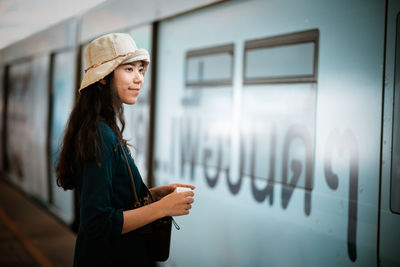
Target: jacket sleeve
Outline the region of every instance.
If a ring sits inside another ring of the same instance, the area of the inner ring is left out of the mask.
[[[113,131],[106,125],[102,123],[98,126],[99,146],[99,155],[100,167],[95,163],[85,163],[82,170],[82,181],[80,201],[81,226],[87,237],[88,238],[103,243],[114,243],[121,235],[123,223],[123,210],[112,207],[112,196],[113,192],[112,183],[115,167],[114,152],[113,150],[116,144],[117,139]]]

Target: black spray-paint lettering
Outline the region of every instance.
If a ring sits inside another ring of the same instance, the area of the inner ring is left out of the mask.
[[[243,174],[244,173],[240,172],[238,180],[236,183],[231,182],[231,178],[230,173],[228,168],[226,174],[226,175],[228,186],[229,189],[232,194],[235,195],[240,191],[242,183]],[[242,169],[242,164],[240,166]]]
[[[197,159],[199,143],[199,135],[200,123],[193,123],[197,126],[192,132],[192,120],[188,118],[185,124],[182,118],[181,136],[180,140],[181,154],[181,177],[184,177],[185,171],[185,163],[188,162],[190,163],[190,174],[191,180],[194,180],[195,172],[195,167]],[[185,127],[186,123],[186,131],[184,131]]]
[[[226,175],[228,187],[231,193],[234,195],[238,194],[241,188],[243,177],[243,171],[242,171],[244,164],[241,159],[240,164],[240,171],[238,179],[235,183],[231,181],[231,178],[230,173],[228,168],[226,174]]]
[[[299,139],[303,142],[306,154],[306,158],[305,160],[306,164],[305,169],[305,202],[304,211],[307,216],[309,216],[311,212],[311,196],[313,185],[313,162],[314,158],[313,153],[314,150],[311,136],[305,127],[300,125],[294,125],[289,128],[284,140],[284,144],[282,166],[282,183],[283,181],[281,199],[283,208],[286,209],[289,203],[291,197],[299,179],[301,175],[302,171],[302,164],[300,160],[296,159],[292,159],[291,164],[290,164],[293,175],[289,183],[288,178],[289,157],[290,145],[295,139]]]
[[[251,181],[251,186],[252,194],[254,198],[257,202],[263,202],[268,196],[270,207],[273,203],[274,189],[275,172],[276,152],[276,141],[277,137],[276,130],[276,125],[273,125],[271,129],[270,143],[269,164],[269,168],[268,181],[266,186],[262,189],[258,189],[256,185],[256,178],[255,174],[256,166],[257,150],[261,148],[257,144],[256,133],[252,133],[251,144],[250,173]],[[241,175],[243,172],[243,166],[245,161],[244,156],[245,147],[242,139],[241,156]]]
[[[336,148],[342,157],[344,152],[347,149],[350,153],[350,162],[349,185],[349,196],[347,238],[348,257],[354,262],[357,258],[356,240],[357,226],[357,215],[358,195],[359,163],[358,146],[357,141],[353,133],[347,129],[344,134],[340,134],[339,130],[335,129],[328,137],[325,151],[324,162],[324,171],[326,182],[331,189],[336,190],[339,185],[338,175],[333,172],[332,167],[332,153]]]
[[[288,207],[291,197],[304,170],[302,163],[305,162],[305,202],[304,211],[306,215],[310,215],[311,211],[311,195],[313,187],[313,172],[314,150],[312,138],[306,127],[299,125],[293,125],[289,129],[285,136],[284,143],[282,165],[282,180],[283,184],[282,189],[281,202],[284,209]],[[347,245],[349,258],[354,262],[357,258],[356,240],[357,226],[358,182],[359,163],[358,146],[357,141],[354,135],[350,130],[346,130],[344,134],[340,134],[339,130],[335,129],[328,137],[324,158],[324,173],[327,184],[333,190],[337,190],[339,183],[339,178],[332,168],[332,154],[336,149],[342,156],[345,150],[348,150],[350,154],[349,189],[347,240]],[[226,169],[226,174],[229,190],[234,195],[240,191],[244,175],[244,167],[248,159],[250,166],[251,188],[254,199],[258,202],[262,202],[269,196],[269,204],[272,205],[273,201],[273,187],[275,178],[276,144],[276,129],[272,126],[270,141],[270,155],[269,162],[270,166],[267,186],[262,189],[258,189],[255,184],[255,176],[257,149],[262,149],[257,146],[257,141],[254,133],[251,139],[250,159],[245,158],[246,147],[243,139],[241,136],[240,161],[240,173],[239,180],[235,183],[230,182],[229,169],[229,165]],[[200,123],[192,123],[192,120],[187,119],[184,124],[181,120],[181,137],[179,141],[181,150],[181,176],[184,177],[185,165],[190,164],[190,176],[193,181],[194,177],[194,171],[200,144]],[[220,177],[220,171],[222,170],[223,154],[223,137],[219,137],[217,141],[217,146],[205,148],[203,152],[204,176],[207,183],[211,188],[215,187]],[[293,159],[289,162],[289,155],[291,144],[296,140],[300,140],[304,145],[306,156],[305,160]],[[208,167],[214,159],[216,163],[216,173],[210,176]],[[291,170],[292,176],[289,182],[289,165]],[[212,158],[215,152],[216,157]]]
[[[211,175],[210,176],[209,171],[207,166],[211,166],[210,161],[211,160],[213,155],[212,150],[212,148],[205,148],[204,151],[203,155],[204,175],[206,181],[209,187],[211,188],[215,187],[219,179],[220,171],[222,167],[223,155],[222,150],[223,152],[222,143],[222,138],[217,138],[217,147],[216,168],[215,166],[216,171],[215,175]],[[208,139],[208,135],[206,134],[204,139]]]
[[[311,211],[311,202],[313,154],[313,146],[311,137],[305,126],[297,125],[289,128],[288,132],[285,139],[285,147],[284,147],[282,172],[283,176],[282,180],[284,185],[282,188],[282,207],[286,209],[302,172],[302,161],[294,158],[291,163],[291,169],[294,175],[288,184],[288,169],[290,145],[296,138],[302,140],[305,146],[306,153],[305,194],[305,214],[309,215]],[[194,173],[199,151],[201,130],[200,123],[194,123],[189,117],[185,120],[181,119],[181,133],[180,144],[181,158],[180,163],[181,177],[185,177],[185,167],[189,162],[190,168],[190,178],[194,181]],[[269,162],[270,166],[267,186],[262,189],[258,189],[255,182],[256,156],[257,144],[256,137],[253,133],[251,140],[250,162],[250,174],[252,195],[257,202],[262,202],[269,196],[269,204],[273,205],[273,198],[275,175],[276,149],[276,141],[277,135],[276,130],[276,126],[271,127],[270,148],[270,155]],[[224,145],[223,144],[224,138],[221,136],[217,138],[217,145],[213,147],[204,148],[202,160],[205,180],[210,188],[215,187],[220,178],[220,173],[222,169]],[[244,175],[244,166],[247,160],[245,156],[246,148],[242,137],[241,143],[240,168],[239,178],[235,183],[231,181],[229,165],[225,170],[229,190],[234,196],[240,191]],[[210,174],[209,166],[215,166],[216,171],[214,175]],[[211,164],[214,149],[216,156],[216,164]],[[204,134],[203,138],[207,141],[208,135]]]

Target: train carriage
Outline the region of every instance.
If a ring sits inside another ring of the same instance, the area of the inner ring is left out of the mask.
[[[152,64],[138,103],[133,106],[126,106],[126,137],[132,145],[132,153],[146,182],[151,186],[177,182],[196,184],[196,201],[189,216],[175,218],[181,227],[180,231],[173,231],[170,258],[160,266],[400,266],[398,250],[400,243],[400,148],[399,137],[400,91],[398,42],[400,4],[395,0],[341,1],[265,1],[261,0],[205,1],[134,1],[116,0],[108,2],[0,51],[2,158],[2,168],[10,181],[43,203],[69,226],[78,220],[73,193],[63,191],[55,185],[54,168],[64,127],[75,98],[84,67],[83,50],[91,39],[109,32],[125,32],[131,34],[138,44],[151,52]]]

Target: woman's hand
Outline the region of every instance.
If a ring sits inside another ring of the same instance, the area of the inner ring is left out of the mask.
[[[161,208],[163,212],[164,216],[178,216],[185,215],[189,214],[189,211],[192,207],[194,193],[191,191],[188,191],[184,192],[179,192],[181,193],[174,192],[169,194],[161,199],[160,201],[156,202]]]
[[[123,212],[123,223],[122,234],[124,234],[139,228],[156,220],[162,218],[166,216],[177,216],[189,214],[189,210],[190,210],[194,201],[193,197],[194,193],[191,191],[181,192],[179,193],[175,191],[167,195],[160,200],[144,206],[135,209],[127,210]]]
[[[177,187],[186,187],[192,189],[192,190],[195,189],[195,186],[191,185],[183,184],[172,184],[164,186],[160,186],[153,188],[151,188],[150,191],[155,201],[157,201],[170,194],[174,192]]]

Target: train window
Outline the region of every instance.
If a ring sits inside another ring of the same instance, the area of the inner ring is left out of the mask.
[[[319,30],[310,30],[307,31],[271,37],[263,39],[253,40],[245,42],[244,77],[244,84],[250,84],[277,83],[285,83],[316,82],[317,78],[318,48]]]
[[[393,134],[392,138],[393,142],[392,155],[392,163],[391,186],[391,201],[390,205],[393,212],[400,213],[400,129],[400,125],[399,121],[400,117],[400,39],[400,17],[397,15],[396,44],[395,72],[395,84],[394,88],[395,92],[394,99],[393,122]]]
[[[8,75],[8,104],[6,114],[8,118],[6,122],[7,148],[6,154],[10,164],[9,168],[9,172],[11,180],[19,182],[21,187],[24,188],[23,184],[30,180],[27,177],[26,163],[30,160],[24,152],[30,144],[29,145],[26,129],[30,128],[28,123],[31,110],[28,110],[29,98],[29,94],[32,90],[33,71],[31,59],[12,64],[11,64]]]
[[[75,50],[63,50],[52,55],[52,93],[52,112],[53,114],[51,124],[51,152],[50,159],[53,167],[59,156],[59,146],[62,140],[63,134],[68,118],[73,106],[76,89],[75,86],[75,73],[76,69],[75,65],[76,55]],[[51,200],[52,204],[57,208],[57,214],[65,221],[69,223],[73,218],[73,196],[71,192],[62,190],[55,184],[55,169],[51,168],[51,175]]]
[[[47,201],[47,171],[45,167],[47,159],[45,142],[45,138],[47,133],[48,96],[47,92],[49,56],[42,55],[24,59],[10,65],[7,79],[8,85],[8,104],[6,114],[7,118],[5,132],[7,136],[7,142],[6,155],[10,169],[8,178],[17,183],[19,187],[28,193],[43,201]]]
[[[241,145],[242,161],[241,172],[252,179],[252,189],[257,200],[261,200],[269,196],[272,202],[272,188],[275,183],[279,183],[283,186],[282,191],[282,199],[284,207],[288,204],[295,187],[303,189],[306,195],[306,214],[310,214],[311,202],[307,194],[313,190],[313,169],[314,163],[315,129],[317,82],[317,58],[319,30],[312,30],[302,32],[287,34],[255,40],[245,41],[243,81],[244,85],[242,96],[241,121]]]
[[[233,43],[228,45],[220,46],[197,50],[191,50],[186,53],[186,87],[210,86],[227,85],[232,85],[233,61]]]

